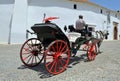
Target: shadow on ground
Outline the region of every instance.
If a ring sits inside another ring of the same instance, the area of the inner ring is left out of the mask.
[[[24,69],[28,68],[37,72],[39,77],[42,79],[47,78],[51,78],[49,77],[56,76],[51,74],[46,70],[44,63],[42,63],[40,64],[39,65],[34,67],[30,67],[23,65],[22,64],[19,68],[18,66],[18,69]],[[69,64],[67,68],[71,68],[77,64],[79,64],[81,62],[89,62],[87,58],[87,54],[81,54],[83,55],[72,57],[70,59]]]
[[[48,78],[53,76],[55,75],[53,75],[48,72],[47,71],[45,67],[44,63],[42,63],[37,66],[33,67],[29,67],[25,65],[21,65],[21,66],[17,68],[19,69],[27,69],[25,68],[33,70],[37,72],[39,77],[43,79],[44,78]]]

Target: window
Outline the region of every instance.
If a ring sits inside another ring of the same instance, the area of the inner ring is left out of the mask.
[[[73,7],[75,9],[77,9],[77,4],[74,4]]]
[[[101,15],[103,12],[102,8],[100,11]]]

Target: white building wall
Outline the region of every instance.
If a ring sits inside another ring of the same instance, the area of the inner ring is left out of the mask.
[[[43,3],[42,0],[37,0],[36,2],[33,0],[30,1],[32,2],[29,2],[28,21],[28,30],[30,26],[37,22],[37,23],[41,21],[42,21],[43,17],[43,14],[46,13],[48,17],[49,16],[56,16],[60,17],[60,19],[53,22],[56,22],[61,28],[65,26],[63,25],[68,25],[72,24],[75,25],[75,22],[78,17],[79,13],[80,14],[84,16],[84,20],[85,20],[87,24],[96,25],[95,29],[98,30],[108,30],[109,32],[108,40],[109,38],[109,40],[113,40],[113,21],[118,23],[120,22],[119,20],[115,18],[115,13],[111,12],[110,11],[111,18],[111,22],[112,23],[108,24],[107,24],[107,13],[109,10],[105,8],[99,6],[95,6],[90,4],[84,3],[75,2],[63,0],[59,1],[60,0],[45,0]],[[73,9],[73,5],[76,4],[77,4],[77,10]],[[102,8],[102,12],[101,14],[101,10]],[[108,26],[108,25],[109,25],[109,29]]]
[[[8,43],[9,33],[10,29],[10,25],[11,17],[13,13],[13,6],[15,5],[11,4],[0,4],[0,43],[4,43],[7,44]]]
[[[72,24],[75,25],[75,21],[78,19],[78,15],[80,15],[80,14],[84,16],[84,20],[85,20],[87,24],[94,25],[96,30],[104,30],[108,29],[110,34],[109,35],[109,40],[113,40],[113,22],[117,22],[120,23],[120,20],[116,18],[115,17],[115,13],[113,12],[111,12],[111,23],[109,28],[107,28],[107,13],[105,13],[109,10],[107,9],[99,6],[95,6],[90,4],[75,2],[64,0],[28,0],[15,0],[15,2],[13,6],[13,4],[9,4],[3,5],[0,4],[0,13],[3,15],[0,15],[1,19],[0,20],[0,25],[2,28],[2,30],[0,30],[0,43],[4,43],[3,42],[7,43],[8,41],[9,31],[11,16],[13,14],[12,22],[11,27],[11,43],[22,43],[24,42],[26,38],[25,39],[26,33],[26,29],[30,29],[31,26],[36,23],[41,23],[43,19],[43,14],[46,13],[47,17],[52,16],[56,16],[60,18],[60,19],[52,21],[54,22],[58,25],[63,29],[63,28],[66,24],[67,26]],[[77,9],[73,9],[73,5],[76,4],[77,4]],[[118,25],[118,31],[120,31],[120,25]],[[101,15],[100,11],[102,8],[103,13]],[[118,35],[120,35],[120,32],[118,32]],[[120,18],[119,14],[118,17],[119,18]],[[12,7],[14,6],[14,8]],[[4,9],[4,13],[3,11]],[[4,33],[5,32],[7,33]]]
[[[28,5],[27,4],[27,0],[15,0],[14,8],[13,15],[12,24],[12,28],[11,33],[12,31],[11,36],[11,43],[23,43],[24,40],[25,42],[26,38],[26,33],[27,19],[27,9]]]
[[[63,22],[59,25],[62,25],[62,28],[65,24],[66,25],[74,24],[75,26],[75,22],[78,18],[78,15],[81,15],[79,14],[83,15],[86,22],[86,23],[91,24],[99,26],[95,28],[98,30],[101,29],[102,25],[103,22],[106,21],[106,16],[105,16],[99,13],[99,10],[100,9],[93,6],[87,4],[81,3],[72,2],[64,0],[59,1],[57,0],[45,0],[44,2],[40,2],[43,0],[37,0],[36,2],[33,0],[30,1],[32,2],[29,2],[28,19],[28,27],[30,26],[29,24],[33,25],[31,24],[33,24],[34,21],[34,23],[39,21],[40,23],[40,19],[44,18],[43,17],[43,14],[46,13],[48,17],[49,16],[58,16],[60,17],[60,21],[56,23],[58,23]],[[75,9],[77,10],[73,9],[73,5],[76,4],[77,4],[77,9]],[[98,14],[94,13],[97,12],[100,14]],[[98,15],[100,16],[98,19]],[[54,8],[52,9],[49,8]],[[63,9],[60,9],[61,8]]]

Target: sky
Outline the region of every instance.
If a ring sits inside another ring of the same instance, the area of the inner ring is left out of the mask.
[[[90,1],[100,5],[107,8],[112,10],[117,11],[119,10],[120,12],[120,0],[88,0]]]

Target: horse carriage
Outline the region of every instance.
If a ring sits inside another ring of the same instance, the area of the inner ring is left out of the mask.
[[[37,38],[31,38],[26,41],[22,46],[20,52],[20,57],[22,62],[27,66],[33,67],[36,66],[42,62],[43,59],[46,68],[49,73],[54,74],[58,74],[64,71],[67,67],[69,63],[70,57],[75,56],[78,50],[80,49],[81,45],[86,44],[85,49],[87,56],[87,57],[89,61],[93,61],[95,58],[97,54],[97,51],[99,43],[102,41],[97,38],[91,36],[90,38],[88,34],[89,33],[85,33],[85,36],[81,36],[81,34],[76,32],[69,32],[67,36],[64,33],[56,24],[49,22],[49,21],[53,19],[57,19],[57,17],[49,17],[51,18],[47,18],[43,20],[46,22],[38,24],[34,24],[31,28],[37,36]],[[65,29],[66,31],[66,28]]]

